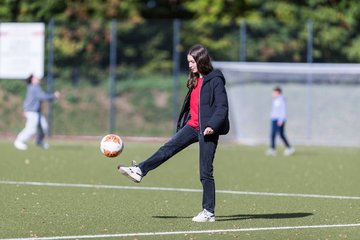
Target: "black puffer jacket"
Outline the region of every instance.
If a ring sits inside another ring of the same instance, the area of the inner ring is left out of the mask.
[[[200,129],[203,133],[206,127],[210,127],[214,130],[214,134],[220,135],[224,135],[229,132],[230,126],[228,116],[228,102],[227,95],[225,87],[225,78],[220,70],[214,70],[208,74],[209,75],[204,76],[200,93],[199,114],[199,119]],[[177,131],[184,127],[190,118],[190,98],[191,90],[189,90],[185,98],[178,120],[177,127]]]

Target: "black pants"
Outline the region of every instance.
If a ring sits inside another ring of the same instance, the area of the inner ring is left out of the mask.
[[[289,148],[291,147],[289,143],[285,134],[285,122],[280,126],[279,127],[277,123],[278,121],[277,119],[273,119],[271,122],[271,147],[272,149],[276,149],[276,135],[279,134],[284,143],[287,148]]]
[[[202,207],[210,212],[214,213],[215,205],[215,184],[213,174],[213,162],[218,142],[219,135],[204,136],[197,130],[187,125],[179,131],[165,144],[159,149],[149,158],[138,165],[144,176],[150,171],[156,168],[166,161],[174,155],[193,143],[199,142],[200,154],[200,160],[199,164],[200,174],[200,178],[203,188],[203,196]]]
[[[36,144],[40,146],[44,144],[45,134],[45,132],[41,125],[41,120],[42,114],[40,111],[39,116],[38,125],[36,137]]]

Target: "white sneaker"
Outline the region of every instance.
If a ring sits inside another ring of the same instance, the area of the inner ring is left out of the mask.
[[[14,143],[15,148],[17,148],[19,150],[27,150],[27,145],[24,143],[18,140],[17,139]]]
[[[215,222],[215,216],[214,214],[210,212],[205,209],[196,216],[192,218],[192,221],[195,222]]]
[[[294,154],[295,153],[295,149],[291,147],[292,148],[286,148],[284,151],[284,156],[289,156]]]
[[[271,148],[270,148],[264,153],[268,156],[276,156],[276,150]]]
[[[140,183],[140,182],[142,179],[142,172],[140,168],[137,165],[135,161],[132,161],[132,166],[130,167],[125,166],[121,165],[118,166],[118,171],[123,175],[127,177],[136,183]]]

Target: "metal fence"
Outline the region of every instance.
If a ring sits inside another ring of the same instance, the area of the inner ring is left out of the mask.
[[[114,20],[109,22],[70,22],[52,21],[47,24],[47,43],[46,70],[47,88],[50,92],[54,89],[62,91],[62,99],[57,103],[49,106],[48,112],[53,134],[101,134],[105,132],[119,132],[128,135],[170,135],[173,131],[174,122],[180,107],[180,103],[186,91],[185,85],[187,72],[186,54],[189,47],[196,43],[202,43],[208,48],[214,61],[242,61],[261,62],[265,61],[290,62],[339,62],[344,58],[338,58],[330,45],[314,40],[319,26],[313,21],[299,23],[288,31],[285,25],[276,24],[269,28],[264,24],[251,25],[245,22],[238,24],[210,24],[205,28],[201,27],[194,21],[170,20],[151,20],[136,23]],[[7,119],[11,129],[20,129],[23,125]],[[347,36],[357,36],[356,29],[350,31]]]

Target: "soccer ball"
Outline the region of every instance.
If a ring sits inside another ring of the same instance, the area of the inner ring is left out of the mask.
[[[118,135],[114,134],[108,134],[102,138],[100,145],[100,149],[103,154],[108,157],[115,157],[119,155],[122,151],[124,147],[124,144],[122,140]]]

